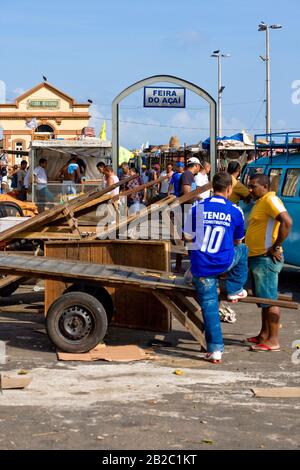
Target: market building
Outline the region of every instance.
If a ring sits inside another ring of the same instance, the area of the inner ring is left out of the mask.
[[[71,97],[62,91],[45,81],[32,88],[16,98],[15,103],[4,103],[0,104],[0,126],[3,130],[3,148],[7,150],[28,150],[32,140],[68,139],[78,139],[82,132],[83,128],[87,127],[90,118],[89,109],[90,103],[78,103]],[[19,163],[22,158],[22,155],[8,155],[11,164]]]

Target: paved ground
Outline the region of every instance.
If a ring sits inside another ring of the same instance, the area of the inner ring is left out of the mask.
[[[198,346],[190,335],[175,324],[173,332],[165,336],[153,333],[111,327],[105,342],[112,344],[137,344],[145,348],[154,337],[172,342],[172,347],[155,347],[156,360],[126,364],[58,362],[53,348],[43,330],[42,302],[44,293],[32,293],[32,286],[20,287],[16,295],[0,301],[0,340],[7,342],[7,364],[0,364],[0,369],[9,371],[28,370],[33,378],[32,384],[24,391],[4,391],[0,398],[0,449],[252,449],[300,449],[300,399],[261,399],[253,397],[251,387],[300,386],[300,364],[292,363],[292,341],[300,340],[299,311],[282,309],[281,352],[271,353],[252,353],[243,343],[244,337],[257,333],[259,325],[259,311],[256,306],[244,303],[237,306],[238,320],[235,324],[223,324],[226,347],[223,364],[219,366],[208,364],[201,359]],[[295,299],[300,300],[300,272],[291,270],[281,275],[281,292],[293,290]],[[183,375],[174,375],[175,368],[182,370]]]

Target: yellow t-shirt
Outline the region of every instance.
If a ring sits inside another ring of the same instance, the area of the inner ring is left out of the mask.
[[[232,203],[236,204],[241,200],[239,199],[244,199],[248,197],[250,193],[247,187],[244,185],[238,180],[233,176],[232,177],[232,186],[233,188],[232,193],[229,199]]]
[[[249,257],[262,255],[266,253],[269,248],[274,244],[277,238],[280,222],[275,220],[278,215],[286,211],[286,209],[281,200],[277,197],[275,192],[267,192],[264,196],[257,200],[250,214],[248,224],[245,240],[245,242],[249,249]]]

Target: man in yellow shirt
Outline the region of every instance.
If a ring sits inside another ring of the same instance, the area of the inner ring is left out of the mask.
[[[249,190],[256,202],[249,216],[248,228],[246,233],[245,242],[249,250],[249,266],[253,292],[255,296],[263,298],[276,300],[278,297],[278,276],[283,266],[284,260],[283,255],[282,244],[287,237],[292,225],[292,221],[281,200],[276,196],[275,192],[270,192],[270,182],[268,176],[260,174],[254,174],[249,181]],[[258,304],[262,309],[262,325],[260,333],[256,336],[247,338],[248,342],[253,343],[252,350],[257,351],[276,351],[280,350],[279,339],[280,311],[279,307],[266,304]]]
[[[249,202],[250,198],[251,198],[250,193],[247,187],[238,180],[241,173],[241,166],[239,162],[235,160],[229,162],[227,169],[227,172],[231,175],[232,179],[232,193],[229,199],[232,203],[237,204],[240,200],[244,200],[245,202]]]

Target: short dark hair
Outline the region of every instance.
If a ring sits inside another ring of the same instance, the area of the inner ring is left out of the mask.
[[[139,174],[139,172],[137,168],[133,166],[130,168],[130,170],[135,172],[135,173]]]
[[[101,161],[102,162],[98,162],[96,165],[97,168],[104,167],[107,165],[105,163]]]
[[[196,163],[187,163],[186,167],[187,169],[192,168],[197,165],[200,165]]]
[[[261,186],[265,186],[268,188],[270,188],[270,180],[268,176],[264,174],[256,173],[252,175],[251,174],[249,181],[249,182],[252,180],[256,180]]]
[[[232,186],[232,180],[231,176],[228,172],[222,171],[220,171],[214,175],[212,183],[214,192],[223,192],[230,186]]]
[[[39,161],[39,165],[43,164],[44,163],[48,161],[44,158],[40,158]]]
[[[113,172],[113,170],[112,166],[108,165],[107,165],[103,168],[107,171]]]
[[[20,165],[22,165],[26,164],[27,167],[27,161],[26,160],[22,160]]]
[[[235,160],[231,160],[233,161],[230,161],[227,168],[227,172],[231,175],[236,172],[241,170],[241,166],[239,162]]]

